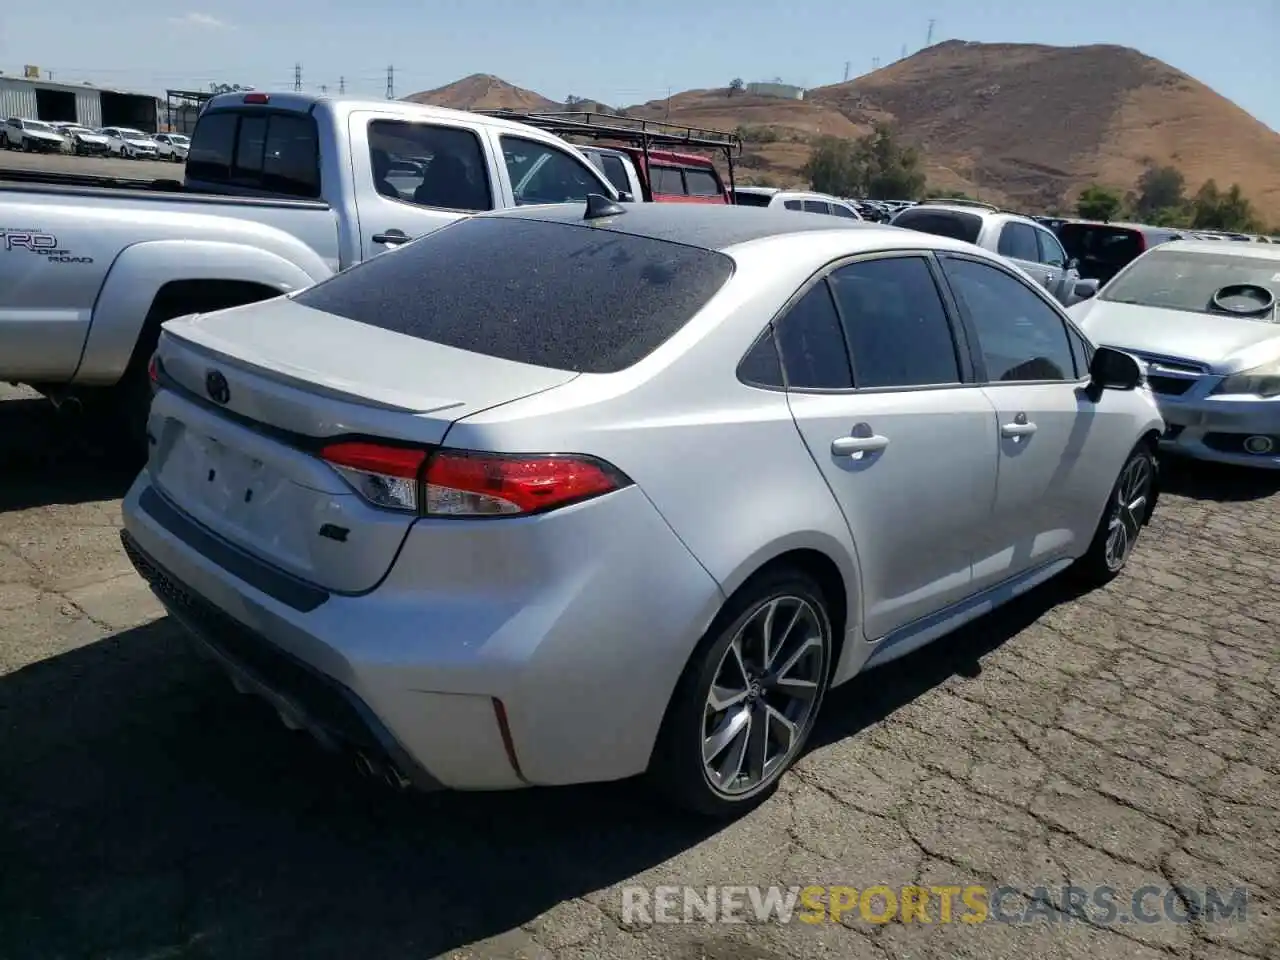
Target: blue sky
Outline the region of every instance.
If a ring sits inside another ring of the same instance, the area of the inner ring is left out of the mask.
[[[47,4],[0,2],[0,69],[13,73],[29,62],[53,71],[55,80],[89,80],[124,88],[160,92],[167,87],[206,87],[210,81],[242,83],[264,88],[292,88],[294,63],[302,62],[305,88],[337,90],[342,77],[349,93],[384,96],[387,64],[395,65],[397,97],[446,83],[472,73],[491,73],[559,100],[570,93],[624,106],[693,87],[725,86],[732,77],[816,86],[841,81],[848,60],[851,77],[925,46],[930,18],[935,20],[934,39],[1071,44],[1102,42],[1132,46],[1190,73],[1277,130],[1280,122],[1280,0],[923,0],[892,3],[881,0],[646,0],[642,3],[571,0],[346,0],[224,0],[128,0],[120,4],[74,0]]]

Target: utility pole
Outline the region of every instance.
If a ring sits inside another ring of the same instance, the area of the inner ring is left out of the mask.
[[[873,71],[880,68],[880,57],[872,57],[872,67]]]
[[[844,68],[844,82],[847,82],[849,78],[849,73],[851,64],[850,61],[846,61]]]
[[[345,94],[345,77],[340,77],[339,88],[339,94]]]
[[[300,63],[296,63],[294,70],[294,92],[302,92],[302,67]]]
[[[900,59],[905,59],[907,55],[907,45],[904,43],[902,46]]]
[[[386,93],[386,99],[391,100],[395,99],[394,92],[394,66],[388,66],[387,70]]]
[[[670,109],[670,102],[672,91],[672,89],[669,85],[667,92],[665,108],[664,122],[669,121]]]
[[[934,28],[936,23],[936,19],[929,19],[926,43],[926,47],[931,46],[932,44],[932,39],[934,32]]]

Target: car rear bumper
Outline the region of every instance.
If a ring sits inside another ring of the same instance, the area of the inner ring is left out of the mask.
[[[243,564],[235,569],[196,535],[143,500],[157,496],[145,469],[125,499],[123,536],[127,553],[169,611],[211,651],[240,687],[268,699],[288,725],[308,729],[323,742],[356,752],[424,789],[497,789],[623,778],[644,771],[672,690],[695,644],[721,602],[720,590],[635,487],[543,517],[478,522],[420,521],[411,529],[395,565],[378,588],[359,596],[325,593],[321,603],[304,602],[261,581]],[[495,532],[509,524],[510,558],[490,552],[504,537],[472,536],[471,557],[453,531],[482,525]],[[535,556],[518,540],[532,536],[545,554],[539,571]]]
[[[1280,470],[1280,398],[1220,397],[1216,396],[1182,399],[1156,394],[1157,402],[1168,428],[1160,443],[1163,450],[1214,462]]]

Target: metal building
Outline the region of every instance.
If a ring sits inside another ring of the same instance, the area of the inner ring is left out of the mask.
[[[11,116],[53,122],[76,122],[88,127],[126,126],[154,133],[158,128],[160,101],[154,96],[107,89],[86,84],[74,84],[0,74],[0,121]]]
[[[751,95],[801,100],[806,92],[803,87],[776,82],[751,82],[746,85],[746,92]]]

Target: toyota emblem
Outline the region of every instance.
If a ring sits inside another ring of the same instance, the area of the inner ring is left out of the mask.
[[[206,392],[211,400],[220,405],[228,404],[230,397],[229,385],[224,375],[216,370],[211,370],[206,374],[205,385]]]

